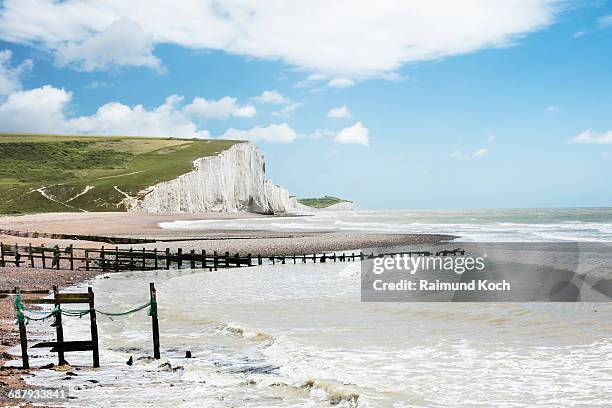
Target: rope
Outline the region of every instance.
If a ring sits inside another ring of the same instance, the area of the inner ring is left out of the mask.
[[[13,304],[17,317],[17,324],[26,323],[29,321],[43,321],[59,314],[70,317],[78,317],[80,318],[90,313],[91,309],[75,309],[67,310],[61,309],[58,305],[49,311],[29,309],[21,303],[21,296],[18,292],[14,299]],[[123,312],[107,312],[96,309],[93,310],[96,312],[111,317],[123,316],[135,313],[149,307],[148,316],[157,316],[157,302],[153,300],[130,310]],[[24,314],[24,311],[31,313],[42,315],[41,317],[32,317]]]

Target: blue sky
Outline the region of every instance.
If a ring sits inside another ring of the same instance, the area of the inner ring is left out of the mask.
[[[612,75],[612,7],[609,2],[509,1],[503,5],[482,1],[447,2],[382,2],[375,11],[368,2],[339,2],[331,9],[328,2],[261,3],[235,0],[221,6],[187,0],[180,11],[170,3],[151,8],[109,0],[102,8],[94,1],[3,1],[0,10],[0,131],[26,131],[56,133],[126,134],[248,138],[256,142],[266,155],[268,177],[299,197],[333,194],[355,200],[359,208],[466,208],[612,205]]]

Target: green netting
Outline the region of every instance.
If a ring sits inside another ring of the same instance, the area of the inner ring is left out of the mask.
[[[18,324],[30,321],[42,321],[54,316],[59,313],[62,315],[70,317],[81,317],[90,313],[91,309],[77,309],[65,310],[56,305],[51,311],[29,309],[21,303],[21,295],[17,293],[13,302]],[[155,300],[152,300],[144,304],[124,312],[107,312],[96,309],[94,309],[96,313],[111,317],[125,316],[142,310],[149,307],[148,316],[157,316],[157,304]],[[29,313],[41,315],[40,317],[34,317],[26,315],[24,311]]]

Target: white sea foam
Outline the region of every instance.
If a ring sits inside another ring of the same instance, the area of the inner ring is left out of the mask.
[[[160,407],[288,406],[329,407],[331,402],[346,407],[461,407],[500,405],[519,407],[544,406],[605,406],[609,401],[610,369],[612,304],[526,304],[360,303],[360,276],[350,264],[332,263],[265,266],[211,272],[199,270],[119,273],[93,282],[99,309],[121,311],[147,300],[148,282],[155,281],[158,293],[162,354],[162,360],[138,359],[151,353],[150,320],[145,311],[112,321],[99,317],[102,370],[83,369],[68,382],[61,373],[45,370],[29,381],[48,386],[71,385],[72,406],[149,407],[153,400]],[[71,339],[88,338],[88,319],[65,319],[65,334]],[[90,353],[70,353],[69,362],[85,366],[91,365]],[[51,356],[32,360],[35,365],[53,361]],[[193,359],[183,359],[186,350],[192,351]],[[131,356],[135,359],[133,367],[124,363]],[[27,330],[36,330],[34,322]]]
[[[546,210],[475,210],[455,211],[354,211],[326,213],[319,213],[304,217],[258,218],[223,220],[179,221],[160,223],[161,227],[167,229],[215,229],[219,228],[236,229],[300,230],[328,230],[350,232],[395,233],[413,233],[450,234],[460,236],[462,240],[477,241],[535,242],[552,241],[584,241],[599,242],[612,241],[612,209],[550,209]]]

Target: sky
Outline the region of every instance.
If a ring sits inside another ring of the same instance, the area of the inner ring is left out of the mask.
[[[333,195],[353,200],[360,209],[550,207],[612,207],[612,5],[609,1],[515,0],[492,2],[487,0],[371,1],[193,0],[180,1],[0,0],[0,132],[22,132],[244,139],[256,142],[265,155],[267,176],[299,197]]]

